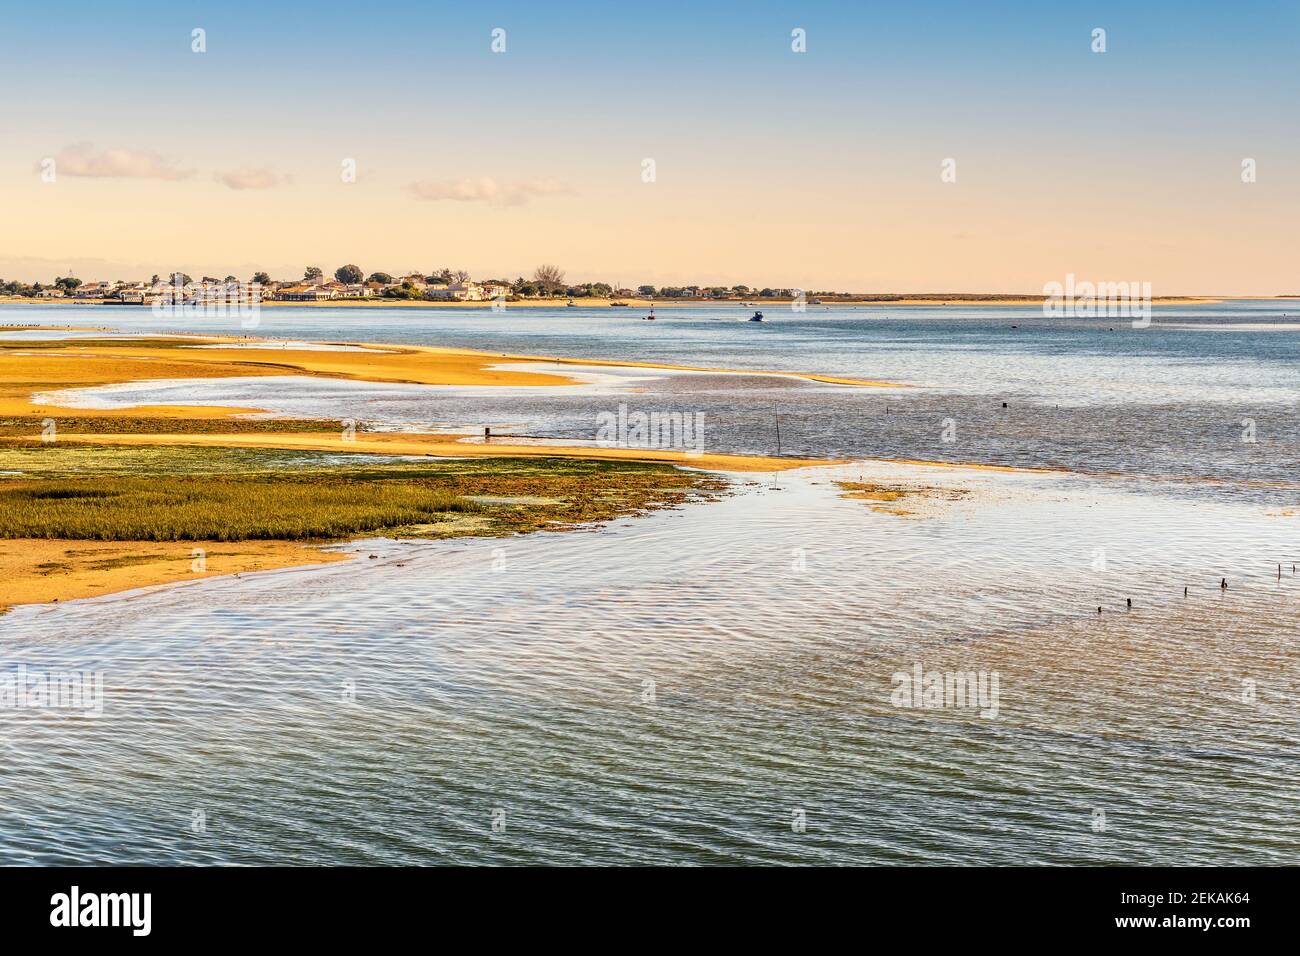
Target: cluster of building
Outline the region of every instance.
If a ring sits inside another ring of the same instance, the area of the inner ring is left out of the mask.
[[[385,273],[374,273],[368,281],[348,282],[313,274],[295,281],[266,280],[255,285],[227,276],[224,280],[208,277],[193,281],[180,273],[164,278],[154,276],[150,282],[91,281],[72,287],[75,280],[59,278],[54,286],[10,289],[10,294],[31,295],[47,298],[103,301],[122,304],[150,304],[160,299],[171,302],[242,301],[320,302],[380,298],[468,302],[492,301],[501,298],[604,298],[623,299],[635,296],[650,299],[708,300],[787,299],[802,295],[798,289],[687,286],[658,288],[644,284],[635,290],[599,283],[544,289],[537,280],[517,282],[514,287],[499,281],[474,282],[462,274],[429,276],[416,273],[394,278]],[[817,293],[834,298],[837,294]]]
[[[481,284],[468,280],[452,283],[434,282],[421,275],[408,275],[389,282],[370,281],[358,283],[344,283],[337,280],[320,280],[313,282],[282,283],[272,282],[263,287],[264,298],[273,298],[280,301],[301,301],[312,302],[342,299],[360,299],[387,295],[399,290],[428,299],[451,301],[483,301],[509,295],[511,289],[501,284]]]
[[[403,296],[451,301],[486,301],[510,295],[509,287],[502,284],[465,281],[452,283],[432,282],[422,275],[410,275],[388,282],[371,281],[355,283],[345,283],[334,279],[290,282],[270,281],[258,285],[258,293],[263,301],[313,302],[390,296],[399,289]],[[158,279],[148,282],[100,281],[86,282],[71,290],[61,287],[47,287],[34,294],[46,298],[65,298],[119,302],[125,304],[148,304],[160,298],[176,302],[215,300],[230,301],[246,299],[251,295],[251,285],[227,276],[224,280],[207,278],[186,283],[178,283],[173,279]]]

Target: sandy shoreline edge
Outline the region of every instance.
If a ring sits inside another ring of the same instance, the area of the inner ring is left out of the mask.
[[[288,347],[250,336],[172,335],[183,343],[240,347],[195,349],[147,344],[159,337],[145,333],[89,346],[73,338],[25,352],[20,347],[0,350],[0,384],[0,414],[32,421],[33,435],[2,435],[0,444],[31,443],[45,418],[119,419],[230,420],[257,410],[208,406],[141,406],[116,409],[83,409],[31,402],[40,392],[159,379],[298,374],[369,381],[488,386],[581,384],[553,370],[556,365],[657,369],[735,375],[773,375],[851,387],[907,387],[903,384],[801,373],[727,369],[371,343],[300,343],[304,345],[343,344],[373,351],[328,352]],[[60,539],[0,539],[0,572],[9,580],[5,604],[12,605],[70,600],[201,578],[319,564],[345,559],[349,555],[323,549],[348,543],[280,540],[139,542]],[[157,432],[58,432],[59,443],[111,446],[177,446],[264,449],[445,458],[555,458],[662,463],[678,467],[743,475],[842,464],[841,460],[780,457],[560,444],[516,444],[506,436],[490,440],[432,433],[304,431],[175,431]],[[205,554],[201,571],[193,564],[196,548]],[[545,370],[527,370],[528,365],[551,366]],[[51,325],[52,330],[84,331]],[[908,462],[953,467],[944,463]]]
[[[721,374],[773,374],[803,377],[797,373],[771,373],[525,355],[378,343],[345,343],[370,351],[326,352],[293,348],[246,336],[176,335],[164,346],[148,344],[159,337],[144,333],[89,345],[77,338],[37,344],[11,338],[11,348],[0,350],[0,414],[31,423],[31,433],[0,436],[3,444],[23,444],[39,436],[45,419],[120,419],[123,423],[162,418],[176,421],[231,420],[261,410],[208,406],[168,406],[85,409],[32,401],[42,392],[163,379],[297,374],[368,381],[497,387],[578,385],[582,381],[554,370],[565,365],[700,371]],[[129,591],[145,587],[218,576],[314,565],[346,559],[347,555],[331,549],[347,543],[259,540],[232,542],[176,541],[96,541],[69,539],[0,539],[0,573],[8,580],[3,605],[41,604]],[[563,457],[612,461],[647,461],[736,473],[785,470],[823,462],[733,455],[695,455],[684,451],[514,444],[506,440],[470,444],[460,435],[366,433],[346,438],[338,432],[191,432],[184,428],[160,433],[82,433],[60,430],[58,442],[83,445],[190,446],[443,457]],[[806,375],[809,380],[868,387],[879,384]],[[42,325],[49,331],[97,332],[97,328]],[[179,348],[171,341],[218,348]]]

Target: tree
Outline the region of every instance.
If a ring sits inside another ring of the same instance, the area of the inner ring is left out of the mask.
[[[420,299],[424,297],[424,291],[420,288],[416,286],[408,280],[403,282],[398,287],[385,289],[383,293],[385,297],[399,299]]]
[[[347,264],[337,269],[334,274],[335,278],[340,282],[347,284],[356,284],[362,281],[364,274],[360,268],[354,264]]]
[[[70,293],[82,284],[82,280],[72,277],[57,277],[54,283],[55,287],[61,289],[66,293]]]
[[[262,271],[254,273],[251,281],[254,283],[264,285],[270,282],[269,273]]]
[[[304,275],[304,281],[315,282],[320,280],[323,276],[323,270],[315,266],[310,266],[306,268]]]
[[[653,297],[656,293],[656,287],[652,285],[640,285],[637,290],[638,294],[643,297]]]
[[[543,264],[535,270],[533,280],[545,294],[552,295],[564,290],[565,286],[565,272],[553,264]]]
[[[371,273],[367,281],[372,282],[376,282],[387,285],[393,283],[395,280],[391,275],[383,272]]]

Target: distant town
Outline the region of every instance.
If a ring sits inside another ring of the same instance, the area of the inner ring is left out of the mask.
[[[265,302],[397,301],[472,302],[542,300],[600,300],[616,306],[626,300],[738,301],[806,299],[811,305],[825,302],[895,302],[928,300],[1007,302],[1042,299],[1042,295],[929,293],[921,294],[869,294],[746,286],[624,286],[602,282],[568,284],[563,271],[554,265],[539,266],[530,278],[473,280],[464,270],[445,269],[427,274],[416,272],[397,276],[384,272],[366,273],[353,263],[338,267],[328,279],[321,267],[307,267],[300,279],[273,279],[267,272],[256,272],[245,280],[235,276],[194,278],[182,272],[153,276],[147,281],[115,280],[87,280],[61,275],[48,284],[0,280],[0,297],[145,306],[163,298],[171,302],[247,299],[251,292]]]

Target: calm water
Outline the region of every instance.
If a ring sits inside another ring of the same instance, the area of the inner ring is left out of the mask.
[[[727,311],[668,312],[653,326],[625,313],[266,310],[258,334],[317,340],[410,342],[542,354],[836,374],[898,381],[913,388],[868,392],[775,379],[672,376],[489,399],[457,390],[266,387],[249,381],[203,386],[199,399],[242,404],[252,388],[297,413],[354,414],[382,427],[502,423],[525,433],[590,438],[595,413],[625,401],[636,408],[704,411],[710,449],[771,451],[779,413],[785,452],[1063,466],[1081,474],[1018,474],[873,463],[737,478],[733,496],[588,531],[487,541],[361,543],[359,561],[15,611],[0,620],[0,668],[102,670],[105,713],[94,718],[0,711],[0,859],[5,862],[364,863],[1295,863],[1300,857],[1300,707],[1296,459],[1297,303],[1158,309],[1154,328],[1047,322],[1024,310],[777,314],[758,327]],[[894,674],[922,668],[998,675],[998,710],[897,707]],[[923,502],[906,518],[840,496],[832,480],[863,477],[943,487],[962,497]],[[148,312],[55,308],[0,311],[0,322],[61,322],[158,331]],[[956,422],[956,442],[939,440],[945,417]],[[1254,420],[1257,442],[1242,442],[1243,419]]]
[[[776,450],[778,415],[783,453],[812,456],[868,456],[1063,468],[1149,477],[1234,479],[1231,491],[1281,505],[1292,499],[1294,462],[1300,459],[1300,424],[1293,409],[1300,392],[1300,300],[1156,308],[1152,327],[1135,331],[1126,320],[1047,320],[1035,308],[810,311],[802,314],[771,308],[763,324],[744,322],[745,312],[733,309],[662,310],[657,323],[641,322],[633,309],[457,310],[267,308],[262,313],[257,335],[323,341],[373,341],[465,347],[505,353],[645,361],[739,369],[800,371],[905,383],[909,389],[852,389],[782,379],[722,376],[672,376],[641,384],[632,396],[524,390],[498,396],[451,390],[302,382],[325,400],[306,405],[302,388],[224,390],[227,404],[263,404],[279,412],[351,416],[377,425],[466,427],[579,441],[593,439],[598,415],[625,401],[635,410],[704,412],[707,446],[712,450],[770,454]],[[53,306],[0,311],[0,322],[91,324],[136,332],[187,331],[240,334],[234,319],[198,318],[186,326],[154,318],[147,309]],[[160,398],[184,402],[195,386],[179,383]],[[941,440],[948,422],[953,441]],[[1256,441],[1241,440],[1248,427]]]

